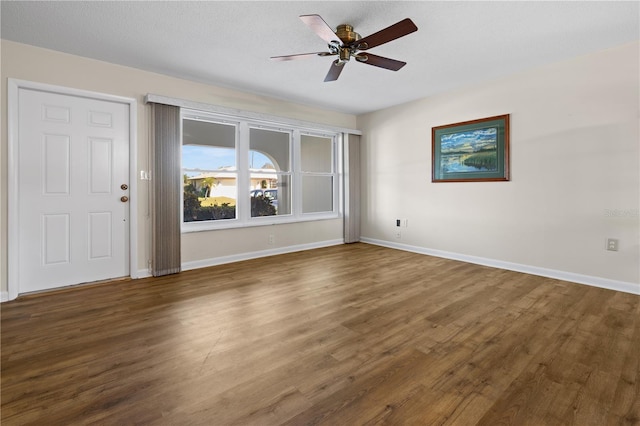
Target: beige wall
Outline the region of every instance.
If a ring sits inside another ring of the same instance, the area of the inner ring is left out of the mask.
[[[138,100],[138,170],[149,170],[148,108],[143,102],[145,94],[150,93],[261,113],[349,128],[355,128],[355,116],[314,108],[218,87],[193,82],[58,52],[1,40],[1,103],[2,143],[0,153],[0,223],[2,234],[2,244],[0,248],[0,291],[7,291],[7,78],[11,78],[74,88],[133,98]],[[342,238],[342,220],[323,221],[321,234],[317,232],[318,227],[312,222],[302,224],[258,227],[247,230],[228,230],[185,235],[183,242],[184,262],[237,254],[293,245],[309,244]],[[138,265],[132,265],[132,270],[146,270],[149,257],[150,231],[148,213],[148,189],[146,181],[138,181],[138,236]],[[275,234],[275,245],[267,245],[269,234]]]
[[[362,236],[372,239],[410,246],[631,283],[640,283],[639,218],[640,171],[639,166],[639,43],[634,43],[505,78],[358,117],[358,128],[363,131],[362,173]],[[431,127],[501,114],[511,114],[511,182],[479,183],[431,183]],[[620,239],[619,252],[605,251],[606,237]],[[396,239],[395,218],[408,218],[408,228],[401,228],[401,240]]]

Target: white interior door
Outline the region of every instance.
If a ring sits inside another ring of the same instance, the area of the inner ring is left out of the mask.
[[[127,104],[20,88],[18,94],[18,197],[19,293],[24,293],[125,276],[129,276],[129,108]]]

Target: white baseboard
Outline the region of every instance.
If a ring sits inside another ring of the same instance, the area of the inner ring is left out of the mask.
[[[196,269],[224,264],[247,260],[275,255],[308,250],[331,246],[344,244],[344,239],[337,239],[335,240],[331,240],[313,243],[282,247],[271,249],[226,256],[195,261],[183,262],[181,266],[183,271]]]
[[[556,270],[479,257],[420,247],[387,241],[368,238],[360,238],[361,242],[427,255],[455,260],[492,267],[540,276],[587,285],[629,293],[633,294],[640,295],[640,284],[636,283],[620,281]]]
[[[0,294],[0,302],[5,302],[9,300],[8,292],[4,291],[1,291]]]

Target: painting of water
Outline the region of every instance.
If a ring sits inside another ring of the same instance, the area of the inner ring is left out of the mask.
[[[482,171],[493,171],[497,170],[497,128],[493,127],[489,128],[481,129],[443,135],[441,139],[441,148],[440,165],[442,173],[464,173]]]

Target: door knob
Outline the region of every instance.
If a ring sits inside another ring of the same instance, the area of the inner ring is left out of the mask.
[[[121,202],[126,202],[130,199],[127,196],[123,196],[120,198]]]
[[[123,184],[119,187],[123,190],[127,190],[128,189],[128,185],[127,184]]]

